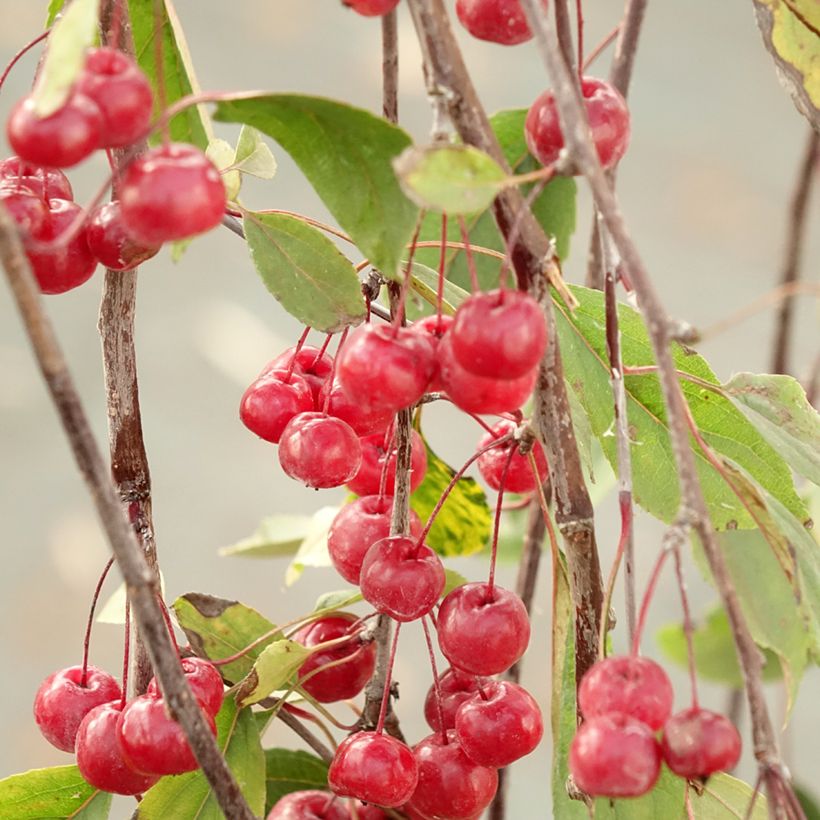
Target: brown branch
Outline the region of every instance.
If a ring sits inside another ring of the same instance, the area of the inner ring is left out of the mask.
[[[295,732],[306,744],[312,748],[323,761],[330,763],[333,759],[334,755],[332,751],[318,738],[295,716],[283,709],[279,709],[275,716]]]
[[[90,491],[98,516],[125,581],[132,610],[139,625],[171,716],[179,722],[220,806],[228,817],[250,820],[254,817],[228,767],[189,687],[159,608],[159,587],[154,573],[147,564],[140,544],[124,513],[118,493],[94,437],[51,323],[45,313],[40,293],[31,271],[13,221],[4,207],[0,206],[0,258],[39,365],[73,452],[78,467]]]
[[[576,671],[579,678],[597,658],[597,634],[603,594],[603,587],[593,525],[593,509],[585,483],[572,423],[552,305],[545,273],[555,262],[550,244],[540,226],[525,206],[520,191],[510,188],[499,194],[494,204],[494,217],[504,237],[509,240],[513,225],[518,230],[511,256],[519,287],[530,290],[543,306],[550,343],[540,367],[535,394],[535,427],[547,453],[552,477],[556,520],[564,538],[576,619]],[[424,58],[428,83],[434,88],[443,90],[451,118],[463,141],[484,150],[509,172],[508,166],[471,81],[452,31],[442,0],[409,0],[408,5],[414,22]],[[538,16],[544,16],[539,4]]]
[[[781,276],[781,287],[786,287],[798,282],[805,230],[809,210],[808,206],[812,183],[818,172],[817,164],[820,159],[820,134],[811,128],[800,164],[790,207],[785,256]],[[790,372],[789,364],[794,306],[794,298],[790,296],[782,301],[776,320],[775,339],[770,372],[784,374]]]
[[[766,706],[761,679],[762,658],[751,636],[713,528],[698,477],[690,442],[685,403],[670,350],[670,322],[638,251],[629,234],[614,193],[601,167],[590,138],[584,110],[573,91],[572,77],[557,54],[556,34],[548,20],[539,15],[536,0],[521,0],[535,35],[536,43],[553,82],[559,116],[566,144],[575,164],[588,180],[595,201],[635,288],[656,358],[664,399],[674,458],[676,462],[682,499],[681,512],[698,534],[711,570],[728,615],[743,674],[746,692],[750,707],[755,754],[770,797],[770,811],[774,817],[788,816],[789,804],[780,796],[789,794],[788,777],[780,760],[775,732]]]

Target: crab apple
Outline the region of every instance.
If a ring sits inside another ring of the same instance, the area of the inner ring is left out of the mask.
[[[453,667],[478,675],[493,675],[504,671],[513,665],[525,652],[530,638],[530,624],[525,605],[515,593],[495,585],[491,591],[487,583],[474,582],[457,587],[446,596],[440,606],[437,622],[438,639],[441,650]]]
[[[117,740],[121,754],[127,765],[138,772],[151,775],[173,775],[195,770],[199,767],[181,726],[171,718],[167,711],[164,699],[144,694],[127,704],[117,725]],[[211,731],[216,735],[214,717],[200,704],[202,712]]]
[[[206,711],[215,717],[221,708],[224,697],[224,686],[222,678],[216,666],[208,660],[197,657],[182,658],[180,662],[188,683],[194,695]],[[148,696],[161,697],[161,692],[156,678],[152,678],[149,682],[146,692]]]
[[[736,728],[729,719],[715,712],[694,707],[675,714],[666,721],[661,740],[662,753],[668,767],[676,774],[687,779],[704,778],[718,771],[729,771],[737,764],[741,751],[741,738]]]
[[[351,400],[339,381],[335,378],[332,382],[328,379],[322,385],[316,400],[316,409],[323,409],[331,416],[342,419],[361,437],[376,435],[383,437],[395,418],[395,412],[389,409],[365,409],[355,400]]]
[[[74,203],[66,200],[52,199],[48,203],[48,215],[40,231],[32,234],[25,243],[27,256],[43,293],[50,294],[59,294],[80,286],[92,276],[97,266],[97,261],[88,247],[86,226],[80,227],[68,242],[63,244],[63,233],[75,230],[74,225],[82,213],[82,209]],[[46,243],[56,243],[53,248],[42,247]]]
[[[131,270],[156,255],[160,248],[159,244],[148,246],[135,241],[127,231],[124,225],[119,201],[112,201],[97,208],[90,215],[86,232],[89,248],[97,260],[108,269],[118,271]]]
[[[524,12],[519,0],[456,0],[456,13],[460,22],[470,34],[479,39],[504,45],[516,45],[527,41],[533,37]]]
[[[424,393],[435,370],[435,356],[433,344],[427,336],[414,332],[408,328],[389,325],[366,324],[351,335],[337,357],[337,376],[347,396],[368,410],[399,410],[413,405]]]
[[[326,791],[317,790],[294,791],[281,797],[273,807],[265,820],[350,820],[351,815],[345,806],[332,794]]]
[[[260,378],[265,376],[271,371],[277,369],[289,369],[294,357],[293,370],[309,384],[316,404],[316,409],[322,409],[322,404],[319,397],[321,389],[332,373],[333,365],[333,357],[327,353],[323,353],[319,348],[304,344],[297,353],[295,346],[286,350],[266,365],[260,374]]]
[[[373,544],[390,535],[393,500],[391,496],[370,495],[358,498],[341,508],[331,524],[327,541],[329,554],[333,565],[342,577],[351,583],[358,585],[363,561],[366,553]],[[420,519],[414,511],[410,509],[410,535],[417,536],[421,531],[422,527]]]
[[[390,12],[398,6],[400,0],[342,0],[343,4],[354,11],[363,16],[384,16]]]
[[[42,233],[48,216],[48,207],[42,198],[27,188],[20,186],[9,180],[0,180],[0,200],[9,212],[23,236]]]
[[[314,410],[313,396],[309,384],[300,376],[283,369],[268,370],[264,377],[260,377],[247,388],[240,402],[239,418],[247,429],[266,441],[278,444],[286,426],[296,415]]]
[[[356,801],[351,807],[351,812],[350,816],[351,820],[389,820],[388,815],[383,811],[377,807],[372,805],[363,803],[360,801]]]
[[[518,443],[515,438],[484,453],[478,459],[478,468],[483,478],[492,489],[500,490],[502,476],[507,469],[504,487],[507,492],[526,493],[536,490],[537,484],[531,466],[529,456],[523,456],[518,451]],[[492,427],[492,432],[485,435],[479,442],[478,449],[484,448],[497,439],[514,431],[517,427],[512,421],[503,420]],[[539,478],[542,483],[547,478],[549,471],[542,444],[536,440],[531,451],[535,460]],[[515,451],[510,460],[510,450],[515,447]]]
[[[84,685],[82,666],[73,666],[54,672],[43,681],[37,691],[34,703],[34,716],[41,733],[53,746],[64,751],[73,752],[78,729],[85,716],[94,708],[110,701],[122,698],[120,686],[110,674],[93,666],[88,666]]]
[[[381,487],[382,472],[386,469],[386,475],[384,492],[391,496],[394,492],[397,455],[394,439],[381,433],[361,438],[362,461],[357,474],[346,484],[350,491],[361,496],[378,494]],[[417,431],[411,429],[410,491],[415,491],[424,479],[427,469],[427,457],[425,443]],[[386,451],[385,446],[390,447],[389,459]]]
[[[302,688],[320,702],[328,703],[351,698],[359,694],[372,675],[375,667],[376,649],[373,643],[363,644],[355,637],[348,642],[311,654],[299,668],[299,677],[303,679],[314,670],[326,664],[343,659],[348,661],[317,673],[301,684]],[[342,611],[329,616],[318,619],[303,627],[294,635],[294,640],[308,648],[349,635],[351,626],[357,621],[356,616]]]
[[[454,322],[448,337],[454,356],[463,368],[476,375],[487,378],[508,380],[523,377],[537,367],[547,345],[547,333],[545,319],[541,308],[533,297],[523,291],[506,289],[473,294],[465,300],[456,312]]]
[[[132,59],[122,52],[108,47],[91,48],[87,53],[84,67],[77,82],[77,90],[95,103],[102,114],[101,147],[122,147],[132,144],[146,133],[151,117],[153,106],[153,94],[147,77]]]
[[[437,349],[437,357],[439,365],[439,382],[441,387],[455,405],[468,413],[485,414],[496,414],[518,410],[527,401],[533,390],[537,375],[536,369],[517,379],[494,379],[474,374],[462,367],[454,356],[450,342],[451,333],[447,333],[441,340]]]
[[[74,199],[73,191],[70,182],[64,173],[56,168],[45,167],[23,161],[18,156],[12,156],[0,161],[0,179],[13,181],[17,184],[30,190],[44,200],[55,198],[70,200]]]
[[[626,152],[630,136],[630,116],[626,102],[620,93],[610,84],[597,78],[583,77],[581,85],[583,97],[592,137],[600,162],[605,170],[617,164]],[[556,162],[564,146],[564,142],[553,92],[549,90],[541,94],[530,107],[525,122],[525,136],[529,150],[543,166],[549,166]]]
[[[440,559],[431,548],[412,537],[396,535],[381,540],[372,545],[366,554],[361,568],[360,586],[363,597],[381,613],[386,614],[401,622],[413,621],[429,613],[443,592],[446,581],[444,568]]]
[[[314,488],[329,488],[339,486],[351,480],[356,474],[361,463],[362,455],[360,441],[348,424],[342,421],[319,412],[305,412],[293,417],[280,436],[279,458],[281,466],[287,475]]]
[[[33,97],[25,97],[14,106],[7,121],[7,137],[12,148],[22,160],[38,165],[59,168],[71,167],[85,159],[99,147],[103,126],[103,117],[95,103],[83,94],[73,93],[60,109],[45,117],[37,116]]]
[[[148,245],[160,245],[167,241],[184,239],[206,232],[221,222],[225,206],[225,190],[219,171],[201,150],[190,144],[172,143],[151,149],[128,165],[123,175],[119,189],[122,214],[126,228],[135,241]]]
[[[616,798],[641,796],[651,790],[659,777],[661,766],[661,748],[651,730],[642,722],[622,713],[609,713],[588,719],[580,726],[571,744],[569,754],[569,769],[577,787],[590,795]]]
[[[599,661],[588,670],[581,681],[578,694],[579,708],[584,717],[590,718],[607,713],[616,712],[626,714],[642,722],[654,731],[660,730],[672,712],[674,694],[672,685],[665,671],[655,662],[647,658],[632,656],[614,656]]]
[[[494,798],[498,785],[498,775],[496,770],[476,763],[467,757],[454,731],[448,731],[445,739],[439,732],[425,738],[414,747],[413,752],[418,763],[418,785],[408,804],[409,808],[428,818],[447,818],[451,820],[466,820],[480,814]]]
[[[340,796],[347,796],[388,808],[398,807],[406,803],[416,788],[418,780],[418,768],[414,754],[407,746],[394,738],[377,732],[359,732],[345,738],[337,749],[328,772],[328,782],[332,790]]]
[[[439,343],[442,338],[452,326],[454,320],[452,316],[442,314],[441,316],[433,315],[417,320],[411,327],[412,331],[425,335],[432,343],[436,357],[436,364],[428,387],[429,391],[444,391],[439,374],[439,368],[437,352]]]
[[[486,687],[493,679],[466,673],[454,668],[449,668],[438,678],[438,688],[441,696],[440,713],[435,685],[431,685],[426,697],[424,705],[424,714],[426,722],[435,731],[442,731],[441,721],[443,718],[445,730],[453,729],[455,725],[455,718],[460,706],[478,692],[480,687]]]
[[[103,791],[123,795],[137,795],[146,791],[160,779],[155,775],[146,775],[134,771],[123,758],[119,748],[116,731],[122,708],[121,702],[117,700],[95,707],[86,715],[79,728],[76,740],[76,760],[80,773],[89,784]]]
[[[465,754],[473,761],[489,768],[501,768],[531,753],[538,745],[543,735],[543,721],[541,711],[535,699],[522,687],[510,681],[491,681],[462,703],[455,717],[455,730]]]

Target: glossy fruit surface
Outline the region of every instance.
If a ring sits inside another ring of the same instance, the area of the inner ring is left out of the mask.
[[[241,398],[239,416],[246,428],[264,440],[274,443],[278,443],[287,424],[298,414],[313,411],[314,407],[313,397],[309,384],[295,371],[289,375],[286,369],[268,370],[264,377],[259,378],[250,385]]]
[[[27,188],[16,185],[12,180],[0,180],[0,200],[13,218],[22,236],[42,234],[48,215],[48,208],[42,198]]]
[[[612,168],[625,154],[630,139],[630,117],[626,101],[614,87],[602,80],[585,76],[582,81],[582,91],[593,140],[601,163],[604,169]],[[540,95],[529,109],[525,123],[525,136],[530,151],[542,165],[547,166],[556,162],[564,143],[553,92],[549,90]]]
[[[119,271],[131,270],[159,253],[160,246],[146,246],[135,241],[124,227],[119,201],[112,201],[97,208],[91,213],[86,231],[88,246],[98,262],[108,269]]]
[[[363,16],[382,16],[388,13],[398,6],[400,0],[343,0],[343,4]]]
[[[157,776],[140,774],[132,769],[122,757],[117,739],[117,727],[121,714],[121,702],[117,700],[94,708],[86,715],[78,730],[76,742],[76,762],[82,776],[90,784],[99,790],[122,795],[137,795],[145,792],[159,780]]]
[[[195,770],[198,765],[181,727],[169,716],[163,699],[147,695],[132,700],[123,711],[117,729],[119,748],[126,763],[138,772],[154,775],[173,775]],[[214,720],[210,713],[203,709],[203,714],[215,736],[216,732]]]
[[[663,668],[650,659],[636,656],[612,656],[596,663],[586,672],[579,688],[578,700],[581,713],[587,718],[607,713],[616,712],[627,714],[645,724],[654,731],[660,730],[672,712],[674,694],[671,683]]]
[[[439,375],[438,350],[439,342],[452,326],[454,318],[445,314],[440,316],[434,315],[417,320],[411,327],[413,331],[427,336],[433,346],[436,358],[433,374],[427,389],[436,392],[444,390]]]
[[[323,665],[346,658],[350,660],[313,675],[300,684],[308,693],[321,702],[329,703],[352,698],[360,693],[373,673],[376,656],[375,644],[363,644],[355,638],[348,642],[312,654],[299,668],[299,678],[303,679],[314,670]],[[295,641],[307,647],[311,647],[349,635],[351,626],[357,621],[356,616],[342,612],[316,620],[301,628],[294,637]]]
[[[419,776],[417,788],[409,802],[409,806],[426,817],[453,820],[465,820],[481,813],[489,804],[495,795],[498,785],[498,776],[496,770],[479,765],[472,761],[464,754],[455,732],[449,731],[445,743],[440,733],[429,736],[416,745],[413,751],[418,763]]]
[[[333,565],[342,577],[351,583],[358,585],[363,561],[366,553],[374,543],[389,536],[393,502],[393,498],[389,496],[370,495],[356,499],[343,506],[332,522],[328,535],[328,551]],[[410,509],[410,535],[418,535],[422,528],[420,520],[414,511]]]
[[[661,752],[659,744],[649,728],[639,721],[621,713],[612,713],[591,718],[581,725],[571,743],[569,755],[569,770],[578,788],[591,795],[617,798],[641,796],[651,790],[659,777],[661,766]]]
[[[53,198],[73,200],[73,192],[70,182],[63,172],[55,168],[49,168],[26,162],[16,156],[12,156],[0,161],[0,179],[11,180],[20,185],[27,188],[44,200]]]
[[[322,385],[316,400],[316,409],[325,410],[330,415],[343,420],[361,437],[370,436],[375,434],[383,437],[395,418],[395,412],[391,409],[375,409],[363,408],[359,402],[351,399],[343,389],[341,384],[337,379],[332,382],[328,379]]]
[[[224,686],[222,678],[216,666],[208,660],[197,657],[181,658],[181,665],[189,685],[194,695],[206,711],[215,717],[221,708],[224,697]],[[161,697],[161,692],[155,677],[149,681],[146,691],[147,696]]]
[[[729,771],[735,767],[740,757],[741,749],[741,738],[736,728],[729,719],[717,713],[703,709],[690,708],[674,715],[664,725],[661,743],[664,760],[673,772],[684,778],[705,778],[718,771]]]
[[[110,674],[93,666],[88,666],[86,684],[82,685],[82,666],[74,666],[54,672],[43,681],[37,691],[34,703],[34,716],[41,733],[53,746],[64,751],[73,752],[78,729],[85,716],[94,708],[122,697],[120,686]]]
[[[467,298],[456,312],[454,323],[447,336],[456,359],[465,370],[484,378],[511,380],[523,377],[536,368],[546,348],[547,340],[546,325],[542,310],[536,301],[525,292],[516,290],[495,290],[484,293],[476,293]]]
[[[16,104],[9,115],[6,126],[9,143],[17,155],[25,161],[38,165],[56,168],[66,168],[77,164],[94,152],[100,145],[103,123],[100,111],[93,101],[81,94],[73,93],[62,107],[52,114],[42,119],[36,115],[33,98],[25,97]]]
[[[525,493],[534,491],[537,486],[530,462],[529,456],[523,456],[518,451],[518,442],[514,439],[485,452],[478,459],[478,468],[483,478],[492,489],[499,491],[503,474],[506,468],[505,490],[510,492]],[[515,430],[516,424],[507,420],[503,420],[492,427],[493,434],[487,433],[479,442],[478,449],[484,448],[497,439]],[[535,459],[539,477],[542,483],[547,477],[549,472],[543,448],[540,442],[536,441],[531,451]],[[510,452],[513,448],[515,451],[510,461]]]
[[[160,245],[167,241],[183,239],[208,231],[222,221],[225,205],[225,189],[218,170],[202,151],[194,146],[180,143],[172,143],[151,149],[128,165],[121,182],[119,193],[124,224],[134,240],[146,245]]]
[[[342,796],[349,796],[384,807],[391,808],[403,805],[413,793],[418,781],[418,767],[413,752],[404,744],[390,736],[371,732],[359,732],[344,739],[337,749],[328,773],[328,782],[333,791]]]
[[[101,147],[121,147],[129,145],[145,135],[148,129],[153,107],[153,96],[149,80],[134,61],[122,52],[108,47],[101,47],[88,50],[84,68],[77,82],[77,90],[95,103],[102,115]]]
[[[520,598],[512,592],[495,585],[491,597],[487,583],[474,582],[457,587],[445,597],[441,604],[437,621],[438,637],[441,650],[452,666],[477,675],[492,675],[505,671],[522,656],[528,645],[530,634],[530,625],[526,610]]]
[[[294,371],[304,379],[310,385],[312,393],[317,404],[315,409],[321,410],[323,406],[319,402],[320,391],[332,372],[333,358],[329,353],[321,353],[320,349],[310,345],[303,345],[297,354],[295,346],[286,350],[270,362],[266,366],[260,374],[260,379],[272,370],[279,369],[287,370],[295,356]]]
[[[478,692],[479,683],[483,686],[493,679],[463,672],[454,668],[449,668],[439,676],[439,688],[441,696],[441,716],[444,722],[444,728],[448,730],[455,728],[455,717],[460,706],[474,694]],[[424,713],[426,722],[435,731],[441,731],[441,720],[436,698],[436,692],[435,687],[431,685],[426,697],[424,705]]]
[[[297,415],[288,424],[280,437],[279,456],[280,464],[287,475],[313,488],[327,488],[339,486],[351,480],[360,467],[362,455],[359,439],[345,422],[318,412],[309,412]]]
[[[391,536],[373,544],[366,554],[361,568],[360,585],[363,597],[381,613],[388,614],[397,621],[404,622],[415,620],[430,612],[442,593],[446,582],[443,564],[434,551],[414,538],[405,536]]]
[[[531,39],[532,35],[526,17],[519,0],[456,0],[456,13],[463,26],[476,38],[504,45],[516,45]]]
[[[490,681],[478,692],[462,703],[455,717],[455,730],[465,754],[473,761],[489,768],[501,768],[531,753],[539,744],[543,735],[543,721],[540,708],[534,698],[522,687],[510,681]]]
[[[397,458],[394,439],[382,432],[361,438],[362,461],[357,473],[347,484],[348,490],[361,496],[378,494],[380,490],[382,473],[387,462],[384,492],[391,496],[395,490],[395,477]],[[427,469],[427,455],[424,441],[416,430],[411,430],[411,449],[410,484],[411,492],[416,490],[425,477]],[[385,447],[389,447],[389,458]]]
[[[345,805],[330,792],[317,790],[294,791],[281,797],[273,807],[265,820],[350,820],[351,816]]]

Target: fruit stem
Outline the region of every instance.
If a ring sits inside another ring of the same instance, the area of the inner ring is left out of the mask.
[[[510,451],[499,480],[499,486],[496,505],[492,540],[490,566],[488,581],[488,601],[494,600],[494,585],[499,533],[504,493],[506,481],[511,463],[517,451],[517,442],[514,440],[510,442]]]
[[[396,337],[400,329],[405,324],[405,305],[411,279],[412,279],[412,268],[419,235],[426,211],[421,210],[418,216],[413,236],[408,251],[408,259],[406,264],[405,273],[401,286],[398,302],[395,306],[391,305],[394,315],[392,323],[393,331],[393,336]]]
[[[124,709],[127,699],[130,658],[130,649],[131,629],[130,620],[131,612],[130,601],[126,597],[125,612],[124,635],[123,664],[122,679],[122,691],[120,709]]]
[[[441,690],[434,650],[426,617],[423,616],[421,620],[425,637],[427,648],[433,674],[433,685],[435,697],[435,705],[438,716],[442,740],[445,745],[447,744],[447,732],[445,727],[443,711]]]
[[[582,74],[587,73],[590,67],[594,62],[608,46],[612,44],[616,38],[620,33],[623,26],[623,21],[621,21],[596,45],[583,62]]]
[[[583,4],[582,0],[576,0],[577,36],[577,61],[579,82],[583,80],[584,46],[584,27]]]
[[[436,314],[438,318],[437,324],[440,328],[441,321],[443,300],[445,278],[447,243],[447,236],[448,218],[446,213],[442,213],[441,224],[441,241],[439,262],[437,291],[436,302]]]
[[[29,50],[49,36],[51,29],[49,28],[25,45],[13,56],[0,77],[0,89],[1,89],[13,67]]]
[[[100,576],[94,591],[91,604],[84,637],[83,650],[82,673],[80,684],[81,687],[85,688],[87,684],[87,673],[91,633],[93,625],[95,611],[103,584],[114,561],[113,556],[107,562]]]
[[[173,626],[167,606],[161,596],[157,595],[159,606],[169,637],[178,658],[179,656],[179,648]]]
[[[385,492],[390,462],[390,458],[394,445],[396,435],[395,428],[395,421],[386,430],[383,446],[384,459],[380,473],[380,479],[378,496],[380,500],[385,497]],[[398,466],[398,457],[396,463],[396,469]]]
[[[289,384],[296,364],[298,355],[302,348],[310,332],[311,328],[310,326],[306,326],[296,345],[288,366],[284,382]]]
[[[325,354],[333,337],[333,333],[327,333],[324,341],[315,358],[307,370],[311,373]]]
[[[164,71],[164,51],[162,18],[163,0],[153,0],[153,28],[154,64],[159,112],[166,112],[168,107],[167,92]],[[170,118],[164,117],[162,121],[162,136],[163,144],[167,146],[171,143],[170,128]]]
[[[336,368],[339,356],[347,337],[349,331],[349,327],[346,327],[340,337],[336,352],[336,356],[333,361],[329,378],[329,384],[331,389],[335,379]],[[329,388],[325,396],[322,408],[322,413],[327,416],[329,407],[331,394],[332,391]]]
[[[615,586],[625,551],[632,532],[632,523],[633,513],[631,498],[621,494],[619,500],[621,519],[621,529],[615,557],[607,581],[602,608],[602,614],[599,633],[599,656],[602,660],[606,654],[606,637],[609,626],[609,619],[608,615],[610,608]]]
[[[476,265],[465,221],[463,215],[458,215],[458,221],[464,247],[471,284],[471,291],[474,293],[480,290]]]
[[[687,645],[688,665],[692,697],[692,709],[698,709],[699,705],[693,636],[694,629],[688,599],[686,583],[681,560],[680,549],[676,546],[674,553],[675,570],[683,611],[683,627]]]
[[[375,730],[376,734],[382,734],[386,717],[390,694],[391,686],[392,674],[397,648],[399,635],[402,624],[397,622],[395,628],[385,679],[384,691],[377,723]]]

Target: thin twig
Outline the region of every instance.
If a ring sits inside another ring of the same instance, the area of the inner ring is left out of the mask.
[[[328,763],[332,761],[334,756],[332,751],[317,737],[296,717],[284,709],[280,709],[275,716],[291,729],[314,750],[321,759]]]

